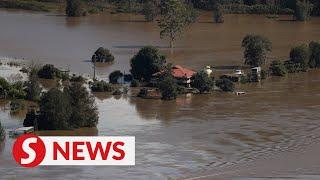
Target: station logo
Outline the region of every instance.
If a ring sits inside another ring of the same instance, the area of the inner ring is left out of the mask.
[[[12,151],[13,156],[16,162],[23,167],[31,168],[41,165],[83,165],[135,165],[135,137],[124,137],[110,136],[112,137],[100,136],[59,136],[55,137],[51,136],[38,136],[31,134],[27,134],[19,137],[14,143]]]

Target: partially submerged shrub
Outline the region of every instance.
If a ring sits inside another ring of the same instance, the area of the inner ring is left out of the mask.
[[[278,60],[275,60],[274,62],[273,60],[269,68],[269,69],[271,73],[271,75],[276,76],[285,76],[287,74],[287,70],[284,64],[282,64],[284,63]]]
[[[2,126],[2,125],[0,121],[0,143],[4,141],[5,139],[5,131]]]
[[[51,64],[48,64],[44,65],[40,70],[39,68],[38,74],[37,72],[39,78],[50,79],[54,79],[55,77],[59,77],[61,76],[60,71]]]
[[[111,84],[108,83],[104,81],[94,81],[90,86],[91,90],[94,92],[112,92],[114,89]]]
[[[114,57],[109,50],[102,47],[101,47],[97,49],[92,57],[92,62],[104,62],[104,63],[108,62],[112,62],[114,61]]]
[[[113,71],[109,76],[109,82],[113,84],[117,84],[118,83],[118,79],[122,77],[123,75],[124,74],[120,72],[122,71],[117,70],[115,71]]]
[[[229,92],[233,92],[235,88],[234,83],[228,79],[224,78],[222,79],[220,79],[216,81],[216,86],[220,88],[222,91]]]

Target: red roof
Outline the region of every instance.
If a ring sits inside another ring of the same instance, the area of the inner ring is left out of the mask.
[[[196,72],[193,71],[189,69],[185,68],[183,68],[183,67],[179,65],[175,65],[172,69],[172,75],[177,78],[191,78]]]
[[[189,69],[185,68],[183,68],[183,67],[179,65],[176,65],[172,67],[172,75],[176,78],[191,78],[196,72],[193,71]],[[153,75],[153,76],[157,76],[163,74],[164,72],[165,71],[161,71],[159,72],[158,72],[154,74]]]

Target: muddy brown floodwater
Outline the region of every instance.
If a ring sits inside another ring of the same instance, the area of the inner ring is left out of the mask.
[[[98,96],[97,103],[99,108],[100,120],[97,129],[83,129],[72,132],[42,132],[47,135],[57,134],[62,135],[123,135],[136,136],[136,167],[41,167],[30,169],[24,169],[16,165],[11,156],[13,139],[8,138],[2,148],[0,155],[0,170],[1,178],[8,179],[155,179],[183,178],[222,168],[240,167],[244,164],[253,163],[260,157],[280,152],[294,151],[309,144],[319,137],[320,97],[320,71],[311,71],[307,73],[294,74],[284,78],[270,78],[258,84],[241,85],[237,88],[249,92],[243,96],[221,93],[181,97],[174,101],[147,100],[122,96],[121,98]],[[0,56],[7,56],[38,60],[43,63],[51,63],[61,67],[70,67],[73,72],[91,73],[91,66],[88,60],[96,48],[103,46],[110,48],[116,59],[113,65],[99,68],[99,73],[103,77],[115,69],[128,71],[130,58],[142,46],[149,44],[159,46],[164,53],[168,54],[167,43],[160,39],[156,24],[143,22],[143,17],[134,15],[97,15],[88,17],[68,19],[62,16],[21,11],[12,11],[0,10]],[[241,40],[246,33],[257,33],[267,36],[273,43],[273,51],[269,57],[287,57],[290,48],[294,45],[312,40],[320,39],[320,18],[315,18],[305,23],[289,21],[290,17],[281,17],[281,21],[269,20],[262,16],[227,15],[224,24],[211,24],[211,14],[204,14],[195,25],[189,28],[184,37],[177,42],[177,48],[174,55],[169,55],[170,61],[196,69],[200,69],[206,65],[229,65],[242,63]],[[6,107],[8,102],[1,102],[0,118],[6,130],[22,126],[23,116],[9,113]],[[319,168],[305,166],[303,171],[298,168],[287,171],[282,166],[283,170],[290,175],[320,174]],[[272,167],[273,163],[261,163],[266,167]],[[265,173],[269,176],[273,175],[271,171]]]

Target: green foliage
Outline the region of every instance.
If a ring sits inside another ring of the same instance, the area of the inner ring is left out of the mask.
[[[233,92],[235,88],[234,83],[228,79],[224,78],[222,79],[220,79],[216,81],[216,86],[220,88],[222,91],[229,92]]]
[[[17,99],[25,99],[27,94],[24,89],[24,85],[23,82],[19,82],[21,81],[17,82],[11,85],[9,91],[8,90],[8,95],[10,98]]]
[[[146,21],[154,21],[154,20],[158,15],[160,12],[160,0],[145,0],[143,9],[143,13],[145,17]]]
[[[90,89],[91,87],[92,92],[111,92],[115,89],[111,86],[112,85],[106,82],[101,80],[102,81],[94,81],[94,82],[90,84]]]
[[[79,75],[80,76],[73,75],[70,80],[70,82],[73,82],[84,83],[86,79],[83,77]]]
[[[287,62],[286,60],[284,64],[286,68],[288,73],[306,72],[307,70],[307,66],[305,64],[295,63],[293,61],[289,60]]]
[[[5,79],[6,78],[0,77],[0,88],[1,90],[5,90],[8,91],[10,87],[10,86],[9,82]]]
[[[55,77],[59,77],[61,76],[60,71],[56,68],[53,66],[55,65],[47,64],[45,65],[40,69],[39,68],[38,74],[37,72],[39,78],[50,79],[54,79]]]
[[[292,63],[300,64],[304,66],[307,66],[308,64],[309,58],[310,56],[309,47],[305,44],[298,46],[291,49],[290,54],[290,61],[294,62]]]
[[[310,68],[319,68],[320,66],[320,42],[317,42],[313,41],[309,43],[310,54],[309,65]]]
[[[276,76],[285,76],[287,74],[287,70],[284,64],[282,64],[284,63],[278,60],[274,60],[274,62],[273,60],[269,68],[269,69],[271,73],[271,75]]]
[[[3,127],[2,126],[1,121],[0,123],[0,143],[4,141],[5,139],[5,131]]]
[[[83,11],[81,5],[81,1],[79,0],[67,0],[66,3],[66,15],[70,17],[79,17],[83,15]]]
[[[108,49],[101,47],[97,49],[92,57],[92,62],[113,62],[115,58],[114,57]]]
[[[217,4],[214,5],[214,11],[213,9],[214,13],[214,21],[217,23],[223,23],[224,21],[223,6],[217,3]]]
[[[171,100],[176,99],[176,98],[178,94],[177,88],[178,86],[175,79],[171,76],[166,76],[159,84],[159,88],[161,92],[163,101],[164,100]]]
[[[36,101],[40,101],[40,97],[42,89],[40,86],[39,82],[33,77],[30,77],[30,80],[26,82],[26,98],[27,100]]]
[[[24,120],[23,125],[25,127],[26,127],[34,126],[38,123],[36,122],[38,117],[35,110],[33,109],[28,111]]]
[[[109,78],[109,82],[113,84],[117,84],[118,83],[118,79],[122,77],[123,77],[123,73],[120,72],[122,71],[117,70],[115,72],[114,70],[111,74],[110,72]]]
[[[245,63],[247,65],[249,65],[253,67],[260,66],[265,62],[267,52],[271,51],[272,47],[272,43],[266,38],[258,35],[246,35],[242,42],[242,47],[246,48],[245,49],[244,53]]]
[[[143,48],[131,59],[131,74],[133,75],[134,79],[140,80],[144,80],[148,81],[151,79],[152,75],[153,74],[163,69],[165,65],[166,61],[166,59],[164,55],[162,55],[158,49],[154,47],[150,46],[147,46]]]
[[[191,84],[191,86],[199,90],[201,92],[199,93],[209,92],[213,89],[214,83],[214,81],[209,77],[205,71],[201,71],[197,73],[192,77],[193,80]]]
[[[140,3],[133,0],[128,0],[124,1],[117,1],[117,5],[116,12],[121,13],[139,13],[143,11],[143,5]]]
[[[0,8],[9,8],[22,9],[26,10],[41,11],[49,11],[48,5],[47,7],[44,3],[43,3],[33,0],[3,0],[1,1],[0,2]]]
[[[72,114],[72,109],[70,101],[68,94],[63,92],[56,88],[52,88],[54,89],[51,89],[46,93],[42,96],[40,104],[40,118],[38,124],[38,128],[41,130],[58,130],[71,129],[70,119]]]
[[[40,130],[61,130],[77,128],[82,127],[96,127],[99,118],[97,109],[94,97],[83,87],[81,83],[71,83],[70,87],[65,87],[63,92],[56,88],[51,89],[42,96],[40,104],[40,113],[38,117],[34,112],[30,111],[25,119],[24,124],[31,124],[36,121]]]
[[[158,24],[160,28],[160,37],[162,38],[166,38],[166,37],[170,39],[170,47],[173,48],[173,44],[177,37],[182,33],[186,26],[195,21],[197,14],[194,9],[190,4],[186,4],[186,5],[180,0],[168,0],[166,1],[162,1],[161,4],[161,18],[158,22]]]
[[[313,6],[309,1],[303,0],[297,0],[296,5],[294,16],[295,16],[296,20],[301,21],[305,21],[310,19],[310,17],[312,10]]]
[[[236,4],[226,4],[228,5],[223,5],[225,14],[226,13],[233,14],[292,14],[295,12],[291,9],[287,8],[282,8],[278,6],[272,5],[266,5],[258,4],[254,5]]]
[[[93,96],[89,94],[85,87],[83,87],[81,83],[72,83],[66,91],[69,96],[72,110],[72,114],[70,118],[69,122],[72,128],[87,127],[96,127],[99,118],[98,113],[97,106],[96,108],[95,100]]]

